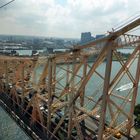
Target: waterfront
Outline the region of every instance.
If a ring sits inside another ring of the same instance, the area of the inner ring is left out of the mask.
[[[16,50],[19,54],[20,55],[31,55],[32,54],[32,50]],[[118,51],[125,54],[132,53],[134,49],[118,49]],[[41,52],[45,51],[43,50],[37,50],[38,53]]]

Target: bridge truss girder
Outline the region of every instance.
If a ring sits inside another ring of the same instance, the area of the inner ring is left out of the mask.
[[[31,100],[28,100],[26,108],[23,107],[23,114],[28,113],[27,111],[31,106],[33,109],[30,115],[31,115],[32,124],[38,121],[43,127],[43,131],[52,139],[55,137],[57,139],[55,135],[62,131],[66,132],[67,139],[78,139],[83,140],[87,138],[92,139],[96,137],[99,140],[105,140],[115,136],[120,133],[130,136],[131,134],[130,130],[133,125],[133,115],[138,89],[140,73],[140,37],[132,35],[124,34],[129,30],[139,25],[139,18],[138,20],[119,31],[114,32],[104,38],[85,45],[76,47],[73,51],[61,54],[52,55],[48,57],[42,57],[34,61],[32,59],[2,58],[0,63],[4,66],[1,70],[1,81],[0,88],[1,92],[10,90],[9,94],[13,101],[20,106],[24,105],[25,99],[28,96],[32,95]],[[131,54],[124,58],[119,51],[120,48],[127,48],[128,45],[134,48],[134,50]],[[119,87],[124,79],[126,80],[125,84],[130,84],[131,87],[125,92],[116,91]],[[113,62],[115,58],[119,67],[117,70]],[[74,136],[73,131],[76,131],[76,138]],[[135,69],[132,70],[132,65],[135,65]],[[9,83],[11,83],[11,88],[9,88]],[[58,121],[56,122],[56,117]]]

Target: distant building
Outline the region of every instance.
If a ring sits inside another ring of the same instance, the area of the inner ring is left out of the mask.
[[[105,37],[105,35],[103,34],[99,34],[101,35],[96,35],[96,39],[99,39]]]
[[[82,45],[84,43],[86,43],[90,41],[94,40],[94,37],[92,37],[90,32],[83,32],[85,33],[81,33],[81,41]]]
[[[11,42],[13,42],[13,37],[11,36],[10,35],[8,41]]]
[[[56,54],[65,52],[69,52],[71,50],[69,49],[55,49],[52,51]]]
[[[80,44],[84,44],[90,42],[91,41],[95,41],[93,40],[99,39],[105,37],[105,35],[103,34],[96,35],[94,38],[91,34],[91,32],[83,32],[85,33],[81,33],[81,39]]]
[[[53,54],[53,48],[46,48],[44,51],[45,56],[46,55],[51,54]]]

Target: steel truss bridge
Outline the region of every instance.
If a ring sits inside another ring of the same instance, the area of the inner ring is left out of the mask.
[[[127,25],[116,31],[113,31],[103,38],[96,40],[80,46],[74,46],[74,49],[70,52],[50,55],[46,57],[20,57],[0,56],[0,104],[27,134],[34,139],[51,140],[71,140],[69,139],[76,140],[76,139],[83,140],[108,140],[121,138],[134,139],[138,136],[133,135],[132,130],[134,123],[133,114],[138,91],[140,72],[140,36],[126,33],[140,25],[140,17]],[[125,57],[118,51],[122,48],[128,48],[132,47],[133,52],[126,57]],[[127,84],[128,89],[124,91],[118,90],[124,83]],[[116,69],[116,62],[120,66]]]

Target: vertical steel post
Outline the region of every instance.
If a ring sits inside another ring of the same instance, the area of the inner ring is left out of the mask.
[[[133,116],[136,100],[138,91],[138,87],[140,75],[140,45],[139,47],[139,55],[138,60],[136,73],[135,78],[135,80],[133,92],[131,105],[129,117],[131,117],[128,119],[127,134],[130,135],[130,134],[133,121]]]
[[[47,123],[47,127],[50,132],[51,128],[51,111],[52,97],[52,58],[49,58],[48,61],[48,87],[47,85],[48,91],[48,112]],[[49,136],[49,131],[48,133],[48,138]]]
[[[4,61],[5,65],[5,80],[6,84],[5,82],[6,90],[7,92],[8,90],[8,82],[9,84],[8,75],[8,65],[7,61]]]
[[[105,74],[104,86],[102,98],[102,103],[101,112],[100,121],[98,135],[98,140],[102,140],[103,139],[103,135],[105,124],[105,120],[107,105],[108,95],[109,97],[108,93],[110,82],[111,71],[112,63],[112,53],[113,53],[111,48],[109,48],[107,55],[106,69]]]
[[[83,74],[83,80],[85,76],[86,76],[87,70],[87,57],[84,57],[84,61]],[[85,91],[85,87],[84,87],[82,92],[81,93],[80,98],[81,96],[81,105],[83,108],[84,104],[84,99]]]
[[[67,65],[66,78],[66,90],[70,90],[69,89],[69,83],[70,75],[69,70],[70,72],[70,67],[68,66],[70,66],[68,62],[68,59],[67,61]],[[65,100],[66,101],[68,101],[68,95],[66,93]],[[67,110],[67,105],[64,110],[65,113]],[[69,91],[67,91],[67,92],[68,92]]]
[[[74,51],[73,54],[73,59],[72,72],[73,72],[72,75],[71,88],[70,86],[71,90],[69,97],[69,101],[70,101],[73,99],[75,92],[74,93],[75,83],[75,70],[76,60],[76,56],[74,55],[76,55]],[[68,131],[68,140],[71,140],[72,124],[72,120],[74,108],[74,102],[72,105],[70,104],[71,102],[69,104],[69,116]]]
[[[53,59],[52,66],[53,66],[52,71],[52,91],[53,95],[52,96],[56,93],[55,92],[56,80],[56,61],[57,60]],[[52,101],[53,101],[53,97],[52,97]]]
[[[24,83],[24,62],[22,62],[22,77],[21,75],[22,81],[22,105],[24,105],[24,94],[25,90]]]

